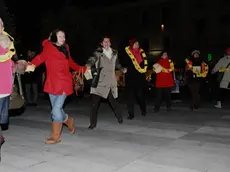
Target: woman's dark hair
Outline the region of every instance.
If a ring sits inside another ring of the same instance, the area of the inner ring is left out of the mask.
[[[52,33],[51,31],[50,38],[50,42],[52,42],[54,46],[58,49],[58,51],[62,52],[66,57],[68,60],[69,58],[69,52],[66,46],[66,44],[62,45],[63,46],[58,46],[55,44],[57,41],[57,33],[59,32],[63,32],[64,34],[64,31],[60,29],[58,29],[54,30]]]
[[[52,33],[51,31],[50,40],[51,42],[56,43],[57,41],[57,33],[61,31],[62,32],[64,33],[64,31],[60,29],[55,29]]]
[[[110,40],[111,43],[111,38],[108,36],[103,36],[105,37],[101,37],[99,41],[99,45],[101,48],[101,45],[104,40],[105,38],[106,40],[106,38]]]

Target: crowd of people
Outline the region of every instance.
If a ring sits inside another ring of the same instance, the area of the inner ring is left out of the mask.
[[[144,92],[147,82],[145,75],[149,66],[147,55],[141,47],[139,41],[135,39],[131,39],[126,47],[124,47],[121,63],[120,63],[117,50],[111,48],[111,41],[109,37],[103,37],[100,42],[99,46],[83,67],[74,62],[71,56],[68,45],[66,44],[65,31],[57,29],[51,33],[47,39],[42,42],[43,48],[42,53],[35,55],[32,50],[28,52],[28,58],[25,70],[27,81],[25,82],[27,105],[36,105],[37,101],[37,77],[36,73],[40,65],[45,64],[46,72],[46,77],[44,87],[44,92],[48,93],[52,108],[51,112],[52,128],[52,133],[50,137],[44,141],[47,144],[55,144],[61,141],[62,126],[66,126],[72,135],[75,131],[74,119],[70,115],[65,113],[63,106],[67,97],[73,93],[73,80],[70,68],[79,73],[86,74],[91,74],[92,83],[90,93],[92,96],[92,109],[90,117],[90,124],[88,128],[92,130],[97,126],[97,122],[98,110],[101,98],[107,99],[111,105],[119,124],[123,124],[123,115],[118,100],[118,88],[115,70],[119,70],[125,75],[125,87],[127,95],[127,107],[128,115],[127,119],[131,120],[135,118],[135,109],[134,111],[135,99],[139,104],[141,112],[141,116],[147,116],[146,103]],[[9,97],[12,91],[13,82],[12,73],[14,64],[12,58],[16,51],[14,47],[14,39],[4,31],[4,23],[0,19],[0,76],[1,80],[0,89],[0,125],[8,123],[8,115]],[[153,112],[157,113],[160,111],[162,99],[166,102],[166,107],[168,112],[172,111],[171,92],[176,83],[174,62],[170,59],[167,51],[163,51],[160,57],[152,67],[152,71],[156,77],[156,81],[155,85],[156,91],[156,100]],[[190,106],[191,110],[199,108],[200,104],[200,93],[199,95],[201,81],[210,74],[209,64],[200,58],[200,51],[194,50],[189,58],[185,59],[185,71],[186,79],[191,95],[191,102]],[[230,74],[228,73],[230,64],[230,48],[228,48],[224,57],[215,65],[211,71],[211,75],[216,75],[218,79],[217,87],[220,86],[218,93],[216,107],[221,108],[221,89],[230,89]],[[34,93],[33,98],[30,93],[32,87]],[[1,137],[1,144],[5,140]],[[1,127],[0,128],[0,136],[2,136]]]

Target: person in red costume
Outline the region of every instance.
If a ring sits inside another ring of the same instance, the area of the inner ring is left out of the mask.
[[[167,52],[163,52],[163,53],[160,59],[154,66],[153,69],[156,73],[156,99],[154,111],[157,112],[159,112],[161,104],[162,99],[164,99],[166,101],[167,111],[171,111],[171,88],[176,85],[174,81],[172,72],[174,71],[174,65],[171,59],[169,59]]]
[[[33,68],[38,67],[40,64],[45,63],[47,73],[46,80],[44,87],[44,92],[48,93],[50,100],[52,108],[51,114],[52,122],[52,136],[45,141],[46,144],[55,144],[61,141],[60,136],[61,138],[61,133],[63,124],[67,126],[70,133],[73,134],[75,131],[74,119],[68,115],[64,112],[63,107],[65,100],[67,96],[73,93],[72,80],[72,76],[69,69],[71,68],[79,72],[85,72],[87,68],[86,66],[80,66],[73,61],[70,55],[69,46],[65,42],[65,32],[61,30],[54,30],[51,34],[48,40],[43,41],[43,51],[38,55],[31,61],[31,65],[28,65],[26,71],[33,71]]]

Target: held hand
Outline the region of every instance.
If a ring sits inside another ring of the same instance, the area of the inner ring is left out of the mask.
[[[125,74],[127,73],[127,68],[124,68],[122,72]]]
[[[34,72],[35,68],[35,65],[30,63],[31,62],[28,62],[26,67],[25,72]]]
[[[91,71],[91,67],[89,66],[85,66],[87,67],[85,71],[85,73],[87,73]]]
[[[211,74],[216,74],[217,72],[216,71],[212,71]]]
[[[91,70],[91,67],[90,66],[86,66],[87,68],[87,70]]]

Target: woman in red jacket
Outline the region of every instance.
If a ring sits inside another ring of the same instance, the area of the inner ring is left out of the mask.
[[[166,102],[167,107],[167,111],[171,111],[171,89],[175,84],[172,73],[174,70],[174,65],[171,59],[168,58],[168,56],[167,52],[163,52],[163,53],[160,60],[153,66],[153,69],[156,73],[156,102],[154,110],[155,112],[159,112],[162,99],[163,97]]]
[[[62,125],[65,124],[68,128],[70,133],[75,133],[75,127],[73,118],[66,114],[63,109],[63,105],[65,100],[67,96],[73,93],[72,76],[69,70],[71,68],[79,72],[85,72],[86,68],[84,65],[84,67],[80,66],[73,61],[70,55],[69,48],[65,41],[65,35],[64,31],[60,30],[55,30],[50,36],[48,40],[43,41],[43,51],[32,60],[32,65],[26,68],[29,70],[29,67],[37,67],[41,64],[45,62],[47,75],[46,80],[44,87],[44,92],[48,92],[52,108],[51,115],[52,121],[52,136],[45,141],[46,144],[53,144],[57,143],[61,141],[60,137],[61,135]]]

